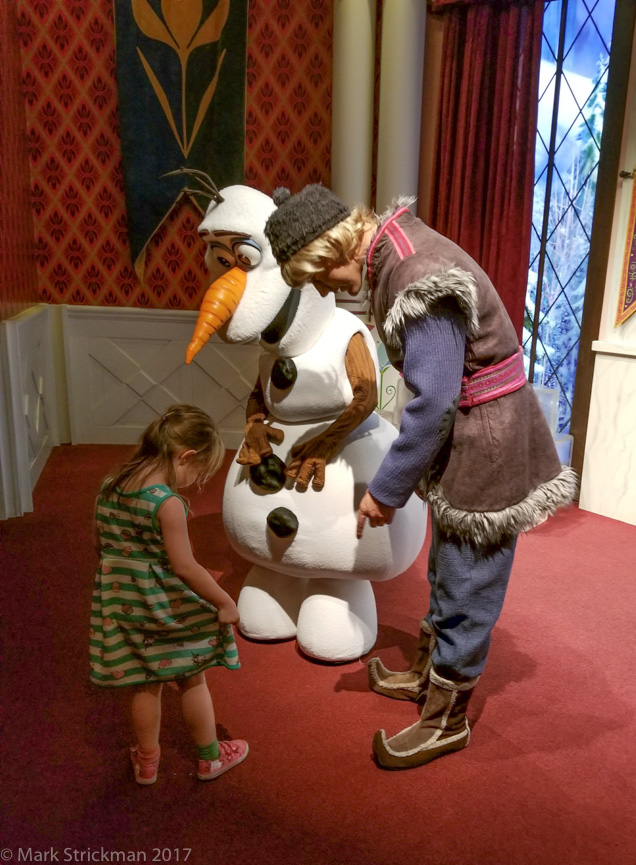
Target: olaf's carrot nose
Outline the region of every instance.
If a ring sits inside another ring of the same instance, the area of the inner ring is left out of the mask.
[[[246,287],[247,276],[246,272],[235,266],[213,282],[207,290],[201,304],[197,321],[193,335],[186,352],[186,362],[188,365],[214,333],[230,319],[236,310]]]

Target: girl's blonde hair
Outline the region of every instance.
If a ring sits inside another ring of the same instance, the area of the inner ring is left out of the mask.
[[[358,253],[366,231],[371,227],[376,228],[379,224],[379,217],[369,208],[364,205],[356,205],[349,216],[305,246],[287,261],[281,264],[281,273],[286,283],[292,287],[298,288],[313,280],[316,276],[334,268],[346,264],[354,259]]]
[[[176,483],[173,462],[174,457],[182,450],[194,450],[197,454],[192,458],[200,468],[196,481],[199,488],[219,470],[225,454],[225,448],[215,424],[207,414],[197,407],[185,404],[174,404],[163,415],[151,423],[145,431],[132,458],[105,479],[102,489],[105,495],[109,495],[124,487],[127,481],[135,475],[156,469],[166,469],[168,485],[174,490]]]

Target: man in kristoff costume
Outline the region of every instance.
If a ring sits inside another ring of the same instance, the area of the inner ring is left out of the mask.
[[[486,663],[492,631],[503,605],[518,533],[527,531],[574,498],[577,482],[575,472],[561,465],[544,415],[526,378],[517,336],[498,294],[483,270],[459,246],[432,230],[408,210],[411,200],[399,200],[382,219],[363,206],[350,209],[324,186],[313,183],[292,197],[287,189],[275,190],[274,201],[278,205],[264,229],[285,279],[294,288],[311,281],[320,293],[343,290],[358,294],[366,267],[374,318],[392,364],[400,371],[413,397],[404,410],[399,433],[360,503],[358,518],[358,538],[367,518],[372,527],[391,522],[395,509],[403,506],[418,485],[428,500],[432,516],[432,539],[429,556],[430,608],[420,623],[419,643],[414,663],[408,672],[389,672],[376,657],[369,661],[370,689],[387,697],[424,703],[420,721],[390,737],[382,729],[375,734],[372,748],[381,767],[410,769],[467,746],[470,734],[465,710]]]

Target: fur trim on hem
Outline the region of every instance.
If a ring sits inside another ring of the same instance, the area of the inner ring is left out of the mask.
[[[552,480],[542,484],[534,490],[522,501],[500,511],[482,512],[465,511],[452,507],[445,498],[439,485],[433,486],[428,493],[428,500],[441,529],[464,540],[486,547],[497,544],[506,538],[528,531],[538,525],[549,515],[553,515],[559,507],[569,505],[575,497],[578,487],[578,477],[572,468],[564,466],[559,474]]]
[[[384,328],[387,341],[392,348],[402,349],[401,332],[404,327],[406,319],[420,318],[432,314],[436,303],[450,296],[456,300],[466,320],[468,338],[474,338],[478,333],[477,288],[472,274],[460,268],[449,267],[427,275],[409,285],[398,294],[386,317]]]

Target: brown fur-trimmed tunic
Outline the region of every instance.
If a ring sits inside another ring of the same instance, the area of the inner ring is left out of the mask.
[[[532,388],[527,383],[517,391],[476,406],[458,409],[451,432],[423,483],[433,512],[442,529],[463,539],[486,545],[534,527],[560,506],[572,502],[578,483],[573,470],[560,464],[550,430]],[[406,319],[434,315],[438,304],[455,302],[466,322],[465,377],[501,362],[519,350],[517,335],[499,296],[484,271],[460,247],[427,226],[408,211],[398,207],[383,223],[371,244],[368,259],[372,306],[377,326],[392,363],[399,369],[403,358],[402,333]]]

